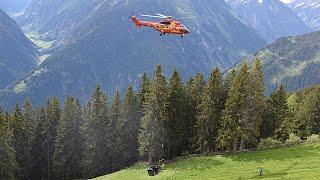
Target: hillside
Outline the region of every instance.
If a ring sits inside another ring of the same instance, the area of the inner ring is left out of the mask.
[[[73,30],[78,30],[82,22],[90,18],[91,14],[93,14],[96,8],[97,8],[106,1],[101,0],[86,1],[72,0],[64,1],[66,0],[32,0],[30,4],[26,10],[24,14],[17,18],[17,21],[27,34],[37,35],[36,39],[37,38],[43,41],[54,42],[53,47],[57,48],[64,45],[69,43],[71,41],[75,41],[80,37],[71,36],[70,33]],[[54,51],[57,50],[53,48]]]
[[[317,179],[320,174],[319,168],[320,162],[320,144],[316,144],[312,145],[305,145],[293,147],[268,150],[244,153],[233,155],[221,155],[197,157],[188,157],[166,164],[164,172],[162,172],[154,179],[237,179],[258,179],[262,178],[273,179]],[[102,180],[106,179],[111,180],[136,180],[152,178],[147,176],[147,165],[137,165],[128,169],[112,174],[97,178],[98,180]],[[259,167],[263,168],[264,173],[263,177],[259,177]]]
[[[316,84],[320,83],[320,32],[316,32],[300,36],[293,36],[279,39],[275,43],[268,46],[255,54],[254,59],[258,58],[262,60],[263,65],[266,88],[266,92],[269,93],[280,84],[284,84],[287,90],[292,91],[296,90]]]
[[[34,46],[25,36],[15,21],[10,18],[7,14],[0,9],[0,89],[4,88],[15,80],[21,78],[34,68],[35,68],[36,64],[36,50]]]
[[[277,39],[281,37],[293,35],[300,35],[308,32],[311,30],[293,11],[279,0],[265,0],[261,1],[255,0],[226,0],[230,5],[245,21],[256,29],[268,42],[272,43]]]
[[[35,76],[31,74],[7,89],[1,96],[5,103],[20,102],[27,96],[36,104],[53,95],[62,97],[68,94],[86,100],[96,84],[100,84],[111,93],[116,88],[123,92],[128,84],[137,84],[142,72],[150,72],[156,64],[163,64],[166,70],[167,76],[173,67],[181,70],[183,77],[200,72],[207,74],[216,66],[226,69],[238,62],[245,56],[263,47],[266,43],[253,29],[240,20],[223,0],[216,1],[206,0],[200,3],[194,0],[180,1],[140,1],[136,0],[130,1],[123,0],[114,2],[98,0],[92,1],[81,4],[82,1],[69,1],[60,6],[59,1],[55,1],[55,6],[49,5],[52,1],[33,1],[28,9],[32,8],[35,11],[27,10],[24,20],[19,22],[27,29],[34,29],[43,40],[56,41],[54,48],[58,47],[59,50],[47,51],[51,56],[34,72],[42,72]],[[173,36],[160,37],[158,33],[153,30],[146,28],[138,29],[134,27],[128,16],[132,13],[145,13],[160,12],[177,17],[191,16],[192,18],[182,20],[192,32],[184,38]],[[18,92],[13,90],[24,85]],[[59,32],[53,35],[52,32]]]

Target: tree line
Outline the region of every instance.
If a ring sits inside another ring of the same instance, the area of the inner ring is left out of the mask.
[[[0,111],[0,179],[66,179],[89,178],[98,176],[113,172],[129,166],[140,160],[148,161],[152,164],[157,162],[161,159],[172,159],[178,156],[195,153],[236,152],[256,148],[262,139],[271,137],[281,141],[288,139],[290,134],[294,133],[303,139],[312,134],[320,134],[320,96],[319,89],[309,91],[304,95],[287,94],[282,84],[269,96],[264,96],[263,74],[260,61],[256,60],[251,67],[245,62],[239,70],[231,70],[225,77],[218,68],[214,69],[207,79],[200,73],[191,77],[184,83],[179,72],[175,68],[169,80],[165,78],[161,65],[156,67],[152,79],[145,73],[141,79],[139,88],[136,92],[130,85],[127,89],[125,95],[121,99],[119,91],[115,91],[114,97],[110,99],[104,91],[98,85],[94,91],[90,100],[83,105],[74,97],[66,97],[62,106],[57,98],[52,98],[40,107],[35,107],[27,100],[23,106],[17,105],[11,113]]]

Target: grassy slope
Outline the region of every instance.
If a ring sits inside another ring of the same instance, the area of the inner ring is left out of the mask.
[[[137,165],[131,168],[112,174],[97,178],[98,179],[114,180],[157,179],[178,179],[176,180],[194,179],[261,179],[319,179],[320,175],[320,143],[316,144],[310,145],[304,145],[293,147],[251,152],[234,155],[199,157],[186,158],[167,164],[164,172],[161,172],[157,177],[148,177],[146,171],[147,165]],[[264,176],[260,177],[258,174],[260,166],[264,169]]]

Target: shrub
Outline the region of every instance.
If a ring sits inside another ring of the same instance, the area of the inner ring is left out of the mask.
[[[300,139],[298,136],[292,133],[291,133],[289,137],[290,138],[286,140],[285,143],[287,145],[295,145],[299,144],[301,140]]]
[[[307,143],[315,143],[320,142],[319,135],[313,134],[307,138]]]
[[[274,139],[270,137],[271,138],[262,139],[259,144],[258,147],[258,149],[268,149],[278,147],[282,145],[281,141],[275,140]]]

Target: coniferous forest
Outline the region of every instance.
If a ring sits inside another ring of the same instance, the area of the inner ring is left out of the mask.
[[[183,82],[179,71],[173,70],[171,77],[166,80],[161,65],[157,66],[152,77],[144,74],[141,79],[140,86],[136,92],[130,85],[123,97],[116,90],[113,97],[109,97],[98,85],[88,102],[83,104],[73,97],[67,97],[63,100],[54,97],[39,107],[33,107],[31,102],[27,100],[24,105],[17,105],[12,112],[0,111],[0,179],[74,179],[95,177],[116,171],[129,166],[138,161],[147,161],[152,164],[157,162],[161,159],[169,160],[182,155],[220,152],[231,153],[248,150],[255,149],[263,139],[271,138],[278,141],[285,142],[291,134],[295,134],[303,140],[311,135],[320,133],[320,97],[319,88],[310,88],[295,94],[287,93],[282,85],[273,91],[270,96],[264,96],[263,74],[260,61],[256,60],[251,67],[245,62],[239,70],[232,70],[225,77],[218,68],[214,69],[208,78],[199,73]]]

